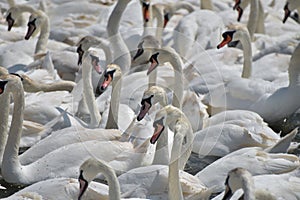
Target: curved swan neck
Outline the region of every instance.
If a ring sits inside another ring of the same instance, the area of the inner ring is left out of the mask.
[[[41,83],[37,83],[33,81],[25,85],[23,82],[23,84],[24,90],[27,92],[33,93],[41,91],[45,92],[60,91],[66,91],[71,92],[73,89],[75,85],[75,83],[71,81],[64,81],[56,82],[48,84]]]
[[[243,194],[245,200],[253,200],[257,199],[255,197],[255,190],[253,180],[251,175],[250,177],[243,174],[242,175],[241,177],[242,181],[242,187],[244,192],[244,196]]]
[[[46,48],[48,41],[48,40],[50,33],[50,25],[49,18],[43,11],[39,10],[38,10],[37,14],[42,18],[42,23],[40,29],[40,35],[37,42],[35,52],[35,54],[41,53],[45,53],[46,52]]]
[[[111,14],[109,18],[107,27],[107,31],[109,38],[110,43],[112,47],[111,53],[113,54],[113,60],[112,62],[118,65],[122,68],[122,73],[129,71],[129,69],[131,65],[131,58],[129,52],[129,50],[122,37],[119,31],[119,28],[121,17],[124,12],[127,5],[131,0],[118,0],[118,1]]]
[[[168,165],[169,163],[169,155],[168,138],[168,130],[166,127],[161,134],[161,135],[158,141],[157,141],[155,153],[154,158],[152,163],[153,165],[157,164],[162,165]]]
[[[244,32],[242,38],[240,38],[240,42],[241,42],[243,49],[243,55],[244,59],[242,75],[243,78],[250,78],[250,77],[252,73],[252,50],[250,36],[248,32]]]
[[[99,127],[100,119],[101,121],[101,116],[98,110],[97,105],[95,100],[95,96],[93,91],[92,80],[92,63],[90,57],[90,55],[87,51],[83,57],[84,57],[82,68],[83,68],[82,71],[83,87],[84,97],[88,107],[90,115],[91,120],[89,124],[89,127],[94,128]]]
[[[164,22],[163,5],[159,4],[156,4],[152,6],[152,10],[153,18],[156,18],[157,20],[157,26],[156,33],[155,35],[160,44],[162,44],[162,39]]]
[[[109,187],[109,199],[112,200],[119,200],[121,199],[120,190],[120,186],[118,180],[114,171],[111,167],[108,166],[107,168],[102,171],[102,172],[106,179],[108,183]]]
[[[258,12],[259,6],[258,0],[251,0],[250,3],[250,10],[249,19],[247,24],[247,28],[248,28],[251,40],[252,41],[253,41],[254,33],[257,26],[259,14]]]
[[[106,129],[118,129],[118,118],[120,99],[120,94],[121,90],[122,80],[121,76],[116,76],[113,81],[112,84],[112,90],[110,106],[109,112],[108,119],[106,126]]]
[[[18,157],[19,146],[22,130],[23,117],[24,103],[24,92],[21,81],[20,82],[19,77],[13,84],[11,89],[13,96],[14,101],[13,116],[11,124],[11,127],[9,131],[7,142],[4,153],[3,157],[3,161],[1,171],[2,171],[2,175],[7,182],[18,183],[20,179],[24,176]]]
[[[175,14],[176,11],[180,9],[184,9],[186,10],[190,13],[194,11],[195,10],[191,3],[183,1],[179,2],[177,2],[172,4],[172,6],[170,6],[170,11],[172,15]]]

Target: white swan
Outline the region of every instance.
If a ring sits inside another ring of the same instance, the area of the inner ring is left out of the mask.
[[[164,47],[162,48],[153,50],[153,53],[149,60],[151,64],[147,72],[148,75],[160,65],[158,64],[163,64],[167,62],[171,62],[170,63],[173,68],[174,74],[174,83],[172,87],[173,89],[173,97],[172,104],[176,107],[181,108],[182,104],[183,92],[184,88],[183,77],[182,66],[183,68],[183,63],[180,57],[175,51],[175,50],[169,47]]]
[[[254,111],[264,118],[264,121],[271,123],[275,122],[284,118],[296,111],[300,106],[294,99],[298,99],[298,94],[299,86],[298,82],[299,70],[299,63],[300,45],[298,45],[295,50],[291,58],[288,71],[289,77],[289,87],[282,87],[276,90],[272,85],[268,86],[266,81],[263,81],[264,85],[259,82],[257,83],[258,79],[256,79],[256,82],[249,80],[243,79],[232,81],[226,85],[225,92],[224,91],[224,87],[220,87],[220,88],[212,92],[211,102],[213,107],[221,107],[227,109],[244,109]],[[229,34],[225,34],[225,38],[221,45],[221,46],[231,40],[231,34],[235,38],[234,34],[238,32],[226,32]],[[261,89],[262,84],[265,87]],[[276,113],[272,112],[276,109]],[[224,96],[224,92],[227,97]]]
[[[6,18],[6,20],[8,24],[8,30],[9,32],[14,25],[16,23],[14,22],[21,18],[23,13],[26,12],[32,13],[36,10],[34,8],[28,5],[24,5],[21,4],[17,5],[11,5],[11,7],[8,11],[7,9]]]
[[[156,113],[154,124],[155,131],[150,141],[153,145],[157,141],[164,130],[168,126],[174,133],[174,139],[172,148],[170,161],[169,168],[169,199],[183,199],[182,191],[179,180],[179,169],[183,169],[191,152],[191,147],[193,139],[194,138],[191,126],[187,118],[179,109],[172,106],[166,106]]]
[[[107,25],[107,29],[108,39],[111,45],[111,49],[113,60],[112,64],[113,63],[118,65],[122,67],[122,72],[125,73],[129,71],[131,64],[131,59],[128,47],[126,45],[119,31],[119,29],[121,17],[126,8],[127,4],[132,0],[118,0],[118,1],[113,10],[108,20]]]
[[[296,10],[294,9],[299,9],[300,5],[300,2],[296,0],[287,0],[285,5],[284,8],[284,13],[285,11],[283,21],[284,24],[290,15],[291,11]]]
[[[143,186],[142,192],[145,188],[147,192],[147,197],[154,197],[155,195],[163,195],[165,191],[168,183],[168,199],[183,199],[183,191],[186,187],[181,188],[181,183],[179,170],[183,169],[191,152],[191,143],[193,140],[194,136],[189,122],[185,115],[176,107],[169,105],[159,110],[156,114],[153,125],[155,129],[150,141],[153,144],[162,139],[162,134],[168,134],[164,131],[169,127],[174,133],[174,139],[171,152],[171,158],[169,164],[169,170],[168,181],[164,181],[159,177],[163,176],[166,167],[159,165],[155,165],[147,167],[136,169],[133,170],[120,176],[121,187],[123,187],[123,183],[134,181],[134,184],[141,185],[138,183],[143,183]],[[201,183],[197,181],[192,185],[189,185],[188,180],[187,183],[187,189],[194,186],[194,193],[192,188],[188,193],[192,192],[192,194],[199,193],[204,198],[207,194],[207,188],[203,188]],[[134,195],[139,195],[139,188]],[[129,185],[124,184],[124,189]],[[193,180],[192,175],[189,179]],[[144,184],[146,180],[147,184]]]
[[[299,181],[299,169],[297,169],[288,173],[278,174],[269,174],[252,176],[246,169],[240,168],[238,169],[233,169],[229,174],[228,172],[229,179],[232,179],[231,183],[234,187],[231,189],[239,188],[241,187],[246,189],[247,192],[253,189],[252,191],[255,195],[256,199],[267,199],[267,197],[270,197],[270,193],[273,197],[273,199],[291,199],[295,200],[299,197],[300,193],[299,186],[300,188]],[[237,199],[241,197],[243,193],[240,189],[233,194],[232,199]],[[222,193],[212,200],[218,200],[223,198],[226,192],[222,192]],[[225,190],[228,191],[226,197],[231,193],[229,189]],[[228,184],[227,189],[231,186]],[[244,197],[248,193],[244,193]]]
[[[59,177],[77,177],[77,172],[76,168],[81,164],[79,161],[85,159],[92,154],[96,157],[109,161],[122,152],[127,151],[134,151],[133,147],[131,143],[113,141],[111,142],[106,141],[104,142],[94,140],[72,144],[55,150],[42,158],[28,165],[21,165],[19,159],[18,154],[21,131],[21,126],[23,118],[22,112],[24,107],[24,94],[20,78],[11,75],[7,81],[6,89],[11,90],[13,94],[15,104],[12,125],[9,134],[4,152],[1,172],[2,170],[2,175],[7,182],[16,183],[29,184],[50,178]],[[61,155],[66,162],[60,165]],[[99,148],[104,148],[100,153]],[[37,169],[40,173],[35,174]],[[69,158],[69,161],[65,160]]]
[[[225,193],[223,199],[226,200],[230,199],[233,194],[239,189],[242,188],[244,193],[243,195],[243,199],[248,200],[261,199],[274,200],[276,199],[274,195],[273,196],[270,192],[264,191],[256,191],[255,188],[252,176],[250,172],[243,168],[236,168],[228,172],[228,176],[227,176],[225,184],[226,186]]]
[[[37,54],[44,53],[46,52],[46,48],[48,41],[48,40],[50,33],[50,26],[49,17],[43,11],[39,10],[34,10],[31,15],[29,19],[28,26],[27,35],[26,33],[25,39],[28,40],[32,35],[36,35],[38,32],[39,31],[40,33],[39,38],[36,44],[35,52],[33,53]]]
[[[81,198],[85,199],[85,193],[89,185],[96,176],[100,173],[102,173],[105,177],[108,183],[109,189],[109,191],[108,198],[112,200],[120,200],[121,198],[120,185],[115,172],[113,168],[111,168],[109,164],[102,160],[98,160],[91,158],[87,160],[81,165],[79,170],[80,174],[78,179],[80,184],[80,191],[78,196],[78,200],[83,199]]]
[[[213,193],[220,192],[225,189],[224,184],[228,171],[229,171],[237,167],[242,167],[248,170],[254,175],[267,174],[279,174],[288,172],[298,168],[300,164],[297,156],[291,154],[277,153],[267,153],[263,151],[258,147],[250,147],[244,148],[233,152],[219,159],[212,163],[196,174],[197,177],[204,183],[206,187],[211,188]]]

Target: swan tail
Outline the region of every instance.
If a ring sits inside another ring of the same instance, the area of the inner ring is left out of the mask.
[[[289,147],[290,147],[291,142],[295,137],[298,131],[298,128],[295,128],[295,129],[285,136],[280,139],[279,140],[278,142],[270,147],[266,148],[265,151],[269,153],[285,153],[287,152]]]

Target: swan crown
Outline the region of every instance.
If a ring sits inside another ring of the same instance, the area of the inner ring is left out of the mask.
[[[97,160],[93,158],[89,158],[81,165],[79,170],[82,174],[82,177],[89,183],[93,180],[98,173],[101,172],[109,170],[113,170],[106,162],[101,160]]]
[[[167,100],[166,93],[164,89],[158,86],[152,86],[146,90],[145,91],[142,99],[145,99],[151,97],[149,96],[154,96],[151,99],[151,104],[153,105],[157,103],[159,103],[165,106],[167,104]]]

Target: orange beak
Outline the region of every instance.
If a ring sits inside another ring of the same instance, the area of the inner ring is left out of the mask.
[[[232,38],[228,35],[226,35],[226,38],[216,47],[219,49],[223,47],[230,42],[231,42]]]

